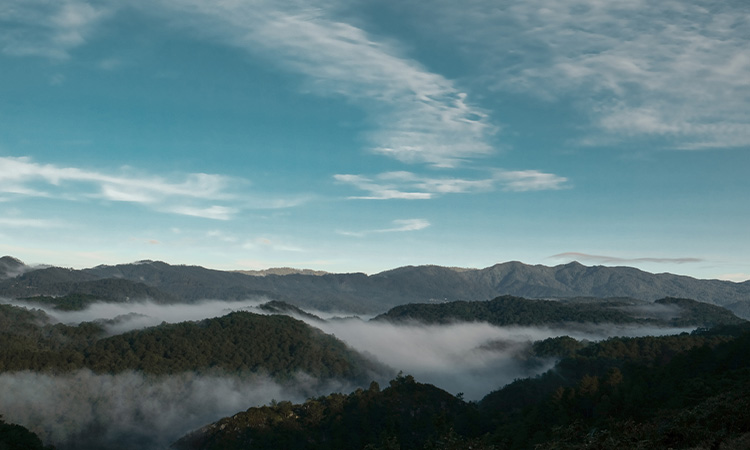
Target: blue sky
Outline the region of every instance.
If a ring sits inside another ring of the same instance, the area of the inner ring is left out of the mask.
[[[30,262],[79,267],[152,259],[224,269],[255,269],[288,265],[338,272],[375,272],[404,265],[433,264],[479,268],[510,260],[549,266],[576,260],[584,264],[628,265],[651,271],[739,281],[750,278],[750,51],[750,11],[743,2],[562,0],[558,2],[477,0],[466,2],[399,0],[348,2],[337,0],[283,1],[202,0],[98,1],[5,0],[0,9],[0,250]]]

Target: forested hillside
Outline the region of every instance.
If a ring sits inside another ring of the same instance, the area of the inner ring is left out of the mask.
[[[685,299],[666,298],[658,300],[652,304],[632,299],[574,299],[565,301],[533,300],[509,296],[502,296],[489,301],[460,301],[432,304],[417,303],[398,306],[377,317],[373,320],[396,322],[418,322],[428,324],[444,324],[456,322],[482,321],[501,326],[510,325],[543,325],[572,323],[607,323],[616,324],[635,323],[677,327],[684,326],[694,326],[709,327],[717,325],[738,324],[744,322],[729,311],[720,307]]]
[[[671,449],[747,448],[750,438],[750,361],[746,356],[750,346],[750,327],[734,326],[676,336],[633,338],[616,338],[593,344],[571,342],[570,338],[550,340],[536,347],[537,351],[565,355],[553,369],[536,378],[519,380],[487,396],[478,403],[467,403],[432,386],[418,383],[410,377],[400,376],[382,391],[376,386],[347,395],[334,394],[295,405],[287,402],[248,410],[191,433],[174,444],[175,448],[185,450],[276,448],[299,449],[529,449]]]
[[[40,438],[26,428],[20,425],[6,423],[0,414],[0,449],[5,450],[54,450],[53,446],[44,446]]]
[[[474,407],[433,386],[417,383],[411,376],[398,376],[383,391],[374,381],[366,391],[361,389],[349,395],[335,394],[309,400],[303,404],[281,403],[247,410],[208,426],[179,440],[172,447],[181,450],[214,449],[230,450],[251,449],[352,449],[399,448],[404,450],[421,448],[428,443],[437,444],[442,440],[456,438],[465,443],[461,435],[477,434],[472,419],[477,415]]]
[[[87,368],[99,373],[116,373],[128,370],[136,370],[154,374],[165,374],[189,371],[261,372],[277,377],[287,377],[301,371],[319,378],[365,379],[380,369],[335,338],[290,317],[279,315],[260,315],[247,312],[235,312],[222,317],[193,322],[167,324],[107,337],[102,326],[96,323],[83,323],[77,326],[51,324],[44,313],[0,304],[0,343],[0,371],[32,370],[61,372]]]

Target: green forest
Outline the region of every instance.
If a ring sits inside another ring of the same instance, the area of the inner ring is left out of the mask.
[[[674,336],[633,338],[614,338],[598,343],[576,343],[570,338],[555,338],[538,344],[539,351],[564,355],[554,368],[535,378],[518,380],[476,402],[466,402],[433,386],[419,383],[410,376],[399,375],[382,391],[376,383],[347,395],[333,394],[298,404],[286,402],[250,409],[212,424],[186,436],[173,445],[179,450],[258,449],[276,448],[295,449],[467,449],[746,449],[750,443],[750,360],[746,357],[750,344],[750,328],[745,325],[723,327]]]
[[[717,306],[688,299],[664,298],[651,303],[632,299],[612,299],[578,298],[563,300],[533,300],[506,295],[487,301],[459,301],[440,303],[415,303],[398,306],[376,317],[375,320],[398,322],[412,321],[429,324],[445,324],[453,322],[482,321],[500,326],[511,325],[539,325],[573,323],[650,324],[660,326],[696,326],[707,327],[726,324],[737,324],[745,322],[726,309]],[[652,311],[654,306],[674,311],[674,317],[665,318],[653,314],[649,315],[649,307]]]
[[[288,377],[301,371],[318,378],[342,378],[360,381],[381,369],[348,347],[341,341],[291,317],[280,315],[262,315],[245,312],[236,312],[221,317],[194,322],[167,324],[107,337],[101,324],[88,322],[75,326],[51,324],[44,312],[0,304],[0,371],[17,371],[24,370],[62,372],[86,368],[98,373],[116,373],[128,370],[136,370],[151,374],[167,374],[185,371],[199,371],[219,370],[231,373],[265,373],[278,378]]]

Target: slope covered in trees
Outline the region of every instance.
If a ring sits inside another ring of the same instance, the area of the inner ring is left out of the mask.
[[[426,443],[449,439],[467,443],[460,435],[477,434],[471,422],[474,410],[472,406],[433,386],[418,383],[410,376],[399,376],[383,391],[374,381],[368,390],[360,390],[348,395],[334,394],[309,400],[303,404],[283,402],[269,406],[252,408],[199,430],[179,440],[172,447],[181,450],[216,449],[229,450],[255,448],[299,449],[320,450],[326,449],[399,448],[404,450],[422,448]]]
[[[380,321],[403,322],[411,321],[429,324],[482,321],[501,326],[510,325],[543,325],[571,323],[610,323],[617,324],[630,323],[651,324],[661,326],[694,326],[707,327],[726,324],[736,324],[744,322],[729,311],[717,306],[686,299],[665,298],[657,301],[652,304],[631,299],[598,300],[594,299],[575,299],[566,301],[532,300],[509,296],[502,296],[489,301],[460,301],[432,304],[411,304],[398,306],[375,318]]]
[[[299,372],[322,378],[365,379],[380,369],[337,339],[290,317],[279,315],[266,316],[245,312],[232,313],[225,316],[194,322],[167,324],[107,337],[102,326],[96,323],[83,323],[78,326],[52,324],[43,312],[0,304],[0,343],[0,371],[28,370],[62,372],[85,368],[101,373],[116,373],[128,370],[136,370],[154,374],[166,374],[187,371],[261,372],[277,377],[287,377]]]
[[[23,426],[16,424],[7,424],[0,415],[0,450],[54,450],[54,447],[48,446],[44,446],[40,438]]]
[[[750,334],[747,326],[687,335],[653,338],[612,339],[581,349],[572,356],[562,359],[553,370],[535,379],[519,380],[484,398],[479,404],[488,441],[506,448],[601,448],[718,448],[721,443],[745,439],[750,431],[750,412],[742,406],[747,404],[750,385],[750,363],[745,356],[750,347]],[[721,399],[733,398],[732,402],[722,403]]]
[[[750,361],[746,357],[750,344],[750,327],[741,325],[676,336],[610,339],[596,344],[573,343],[570,338],[556,338],[540,345],[537,350],[565,355],[553,369],[536,378],[519,380],[487,396],[478,403],[467,403],[431,386],[417,383],[410,377],[399,377],[381,392],[376,386],[347,395],[334,394],[295,405],[288,402],[248,410],[191,433],[174,444],[179,450],[248,449],[258,448],[353,449],[615,449],[671,449],[746,448],[750,439]]]

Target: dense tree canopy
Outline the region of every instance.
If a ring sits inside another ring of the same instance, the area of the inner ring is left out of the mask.
[[[510,296],[501,296],[489,301],[459,301],[440,303],[416,303],[398,306],[379,316],[374,320],[385,320],[395,322],[413,321],[430,324],[482,321],[501,326],[510,325],[541,325],[571,323],[604,323],[621,324],[625,323],[650,324],[661,326],[703,326],[708,327],[723,324],[736,324],[744,322],[729,311],[717,306],[686,299],[665,298],[657,301],[653,304],[631,299],[603,299],[581,298],[562,301],[542,300],[533,300]],[[671,314],[665,315],[665,310]]]
[[[598,343],[582,343],[566,337],[537,342],[535,351],[549,355],[565,355],[553,369],[535,378],[519,380],[487,396],[478,403],[467,403],[432,386],[416,383],[413,378],[400,376],[381,392],[376,384],[348,395],[334,394],[296,405],[286,402],[248,410],[198,430],[177,442],[174,447],[183,450],[290,448],[319,449],[351,448],[372,450],[381,449],[669,449],[747,448],[750,436],[750,361],[746,356],[750,346],[750,327],[734,326],[664,337],[614,338]]]
[[[156,374],[166,374],[184,371],[219,370],[231,372],[264,372],[276,377],[287,377],[301,371],[316,377],[341,377],[349,379],[362,379],[381,369],[349,348],[341,341],[291,317],[279,315],[260,315],[247,312],[235,312],[222,317],[193,322],[168,324],[106,337],[102,325],[95,323],[83,323],[77,326],[50,324],[44,313],[6,305],[0,305],[0,324],[9,324],[0,331],[0,371],[37,370],[58,372],[86,368],[99,372],[115,373],[127,370],[135,370]]]

